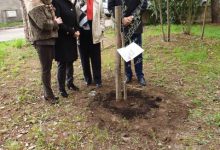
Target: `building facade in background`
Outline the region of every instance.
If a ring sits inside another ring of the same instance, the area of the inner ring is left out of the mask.
[[[0,0],[0,23],[4,23],[9,22],[18,21],[22,20],[22,12],[20,2],[19,0]]]

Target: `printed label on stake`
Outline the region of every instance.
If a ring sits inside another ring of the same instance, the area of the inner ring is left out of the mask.
[[[132,43],[128,45],[125,47],[118,49],[117,50],[118,52],[121,56],[126,62],[130,61],[140,54],[144,51],[140,46],[133,42]]]

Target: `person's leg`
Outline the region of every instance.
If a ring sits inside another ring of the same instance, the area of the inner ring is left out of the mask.
[[[44,91],[44,96],[47,98],[53,98],[54,96],[53,92],[51,88],[51,69],[52,65],[53,55],[52,51],[54,50],[53,47],[54,46],[38,45],[36,47],[38,54],[41,65],[41,77],[43,85]]]
[[[127,83],[131,82],[133,74],[132,72],[131,65],[131,61],[127,62],[125,62],[125,67],[126,79],[126,83]]]
[[[73,62],[68,62],[66,63],[66,67],[67,81],[67,85],[68,89],[75,90],[77,91],[78,89],[79,91],[78,87],[76,87],[73,83],[74,78],[73,77],[74,70],[73,66]]]
[[[91,72],[90,70],[90,66],[89,51],[92,49],[89,49],[89,43],[84,41],[85,38],[88,38],[89,34],[87,32],[83,32],[81,36],[80,37],[81,41],[80,39],[80,49],[79,49],[81,61],[82,66],[83,70],[84,78],[86,82],[88,85],[91,84],[92,80]]]
[[[143,57],[141,53],[139,56],[138,54],[138,56],[134,58],[134,63],[135,71],[137,78],[139,82],[142,86],[145,86],[146,84],[144,77],[143,70]],[[140,34],[134,34],[132,38],[133,41],[141,47],[142,47],[142,35]]]
[[[66,75],[67,81],[67,85],[69,85],[73,83],[73,70],[74,72],[73,66],[73,62],[67,62],[66,65]]]
[[[65,88],[66,73],[66,62],[62,62],[58,61],[57,64],[58,62],[58,74],[57,72],[58,83],[59,89],[61,96],[66,97],[68,97],[68,93],[67,95]]]
[[[91,45],[91,52],[93,53],[90,53],[92,67],[94,82],[98,85],[96,86],[101,86],[102,81],[101,78],[101,47],[100,43],[95,44]]]

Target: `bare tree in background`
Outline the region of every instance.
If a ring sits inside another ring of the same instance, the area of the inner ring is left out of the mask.
[[[170,0],[167,0],[167,42],[170,42],[170,30],[171,26],[170,21]]]
[[[211,9],[212,19],[212,23],[220,23],[220,0],[211,0]]]
[[[22,14],[23,18],[24,30],[26,40],[29,41],[30,40],[29,31],[28,17],[26,8],[25,3],[25,1],[24,0],[20,0],[20,1],[22,8]]]
[[[210,0],[206,0],[208,1],[206,2],[204,11],[203,24],[202,31],[201,40],[203,40],[204,36],[205,27],[206,19],[207,9],[209,1]]]
[[[162,9],[162,4],[161,0],[157,0],[157,3],[159,7],[160,20],[162,35],[163,33],[163,41],[166,41],[166,38],[163,26],[163,22]]]

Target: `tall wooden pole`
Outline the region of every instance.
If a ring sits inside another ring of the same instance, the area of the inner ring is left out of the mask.
[[[120,100],[122,99],[121,86],[121,58],[119,54],[116,49],[115,56],[115,75],[116,91],[116,101]],[[116,29],[115,27],[116,31],[116,41],[117,45],[116,48],[118,49],[122,47],[122,43],[121,39],[122,41],[121,34],[121,21],[122,11],[121,6],[115,6],[115,17]]]

